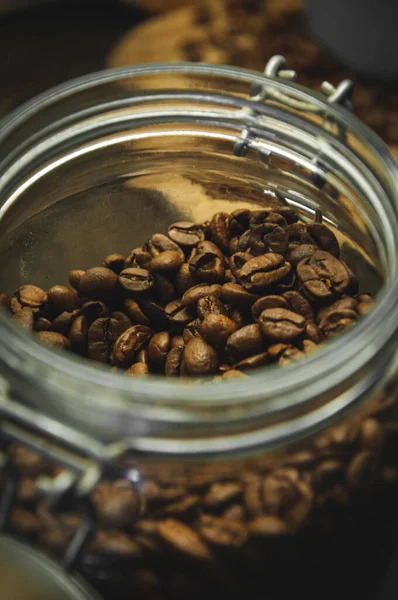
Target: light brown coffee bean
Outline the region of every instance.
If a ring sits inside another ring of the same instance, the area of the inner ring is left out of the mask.
[[[355,491],[360,490],[364,490],[375,484],[380,474],[379,461],[374,454],[366,450],[362,450],[355,455],[348,464],[346,475],[348,484],[351,489]]]
[[[184,554],[200,560],[210,560],[212,555],[210,550],[205,543],[195,531],[186,525],[174,519],[167,519],[159,524],[158,529],[158,533],[162,540],[172,548]]]
[[[231,369],[225,372],[224,372],[222,376],[222,380],[229,380],[248,377],[247,376],[247,374],[235,369]]]
[[[305,296],[299,292],[295,290],[291,290],[283,293],[283,298],[287,300],[288,304],[288,308],[292,310],[292,311],[301,315],[308,321],[314,321],[314,313],[313,309],[311,305]]]
[[[268,352],[263,352],[261,353],[250,356],[235,364],[235,368],[244,371],[259,367],[264,365],[271,361]]]
[[[98,518],[102,526],[116,528],[131,525],[138,516],[141,509],[141,502],[137,493],[130,482],[126,480],[118,480],[114,481],[103,481],[98,484],[91,495],[91,501],[92,501]]]
[[[280,254],[269,253],[254,258],[246,263],[240,270],[240,282],[249,292],[261,293],[281,282],[290,273],[291,267]]]
[[[71,346],[70,341],[62,334],[50,331],[41,331],[36,334],[38,339],[43,343],[48,346],[54,349],[65,349],[69,350]]]
[[[81,305],[81,301],[76,291],[66,287],[67,286],[56,285],[48,290],[48,301],[49,307],[52,312],[56,314],[60,314],[64,312],[72,312],[76,309]]]
[[[297,274],[303,290],[309,299],[315,302],[330,302],[336,297],[348,292],[351,284],[351,278],[350,273],[344,263],[329,253],[324,251],[318,250],[309,258],[302,260],[297,266]]]
[[[180,268],[184,261],[180,254],[176,251],[172,250],[168,250],[159,254],[152,259],[148,269],[153,272],[169,272],[176,271]]]
[[[48,296],[46,292],[37,286],[31,285],[22,285],[11,299],[10,304],[10,308],[13,313],[18,312],[21,308],[26,307],[31,308],[36,313],[45,307],[48,301]]]
[[[223,483],[216,483],[212,484],[209,490],[204,497],[203,501],[205,506],[209,509],[220,509],[225,507],[225,505],[235,502],[241,498],[242,494],[242,484],[239,482],[227,482]]]
[[[0,309],[3,309],[9,311],[10,309],[10,301],[8,295],[4,293],[0,293]]]
[[[217,298],[221,298],[223,289],[221,285],[217,284],[198,284],[189,289],[187,292],[185,292],[182,298],[183,303],[190,309],[196,310],[196,306],[199,299],[208,296],[213,296]]]
[[[153,235],[150,239],[148,243],[148,250],[152,257],[154,257],[163,252],[168,251],[174,251],[178,253],[182,261],[186,260],[185,259],[185,255],[181,247],[166,235],[159,233]],[[148,268],[142,265],[137,265],[143,268]]]
[[[183,331],[183,338],[184,344],[186,344],[192,339],[199,337],[201,338],[200,329],[201,323],[200,319],[196,319],[187,324]]]
[[[158,368],[163,369],[169,352],[171,348],[171,339],[170,334],[166,331],[162,331],[164,332],[159,332],[153,335],[148,345],[148,358],[151,364]]]
[[[149,374],[149,369],[148,364],[141,362],[136,362],[123,372],[128,376],[148,376]]]
[[[273,538],[281,536],[285,536],[289,534],[288,526],[284,520],[273,515],[268,515],[264,516],[260,516],[248,523],[248,533],[251,538]]]
[[[105,300],[115,295],[118,283],[118,276],[111,270],[105,267],[94,267],[87,270],[81,278],[79,284],[79,292],[85,297],[95,300]]]
[[[14,314],[11,320],[27,331],[32,332],[33,330],[35,318],[35,314],[32,308],[27,307],[23,307],[23,308]]]
[[[131,557],[138,558],[142,558],[142,552],[138,543],[130,536],[122,532],[115,529],[97,529],[94,539],[89,545],[88,549],[92,552],[102,555],[110,555]]]
[[[237,283],[225,283],[222,287],[222,297],[225,302],[237,307],[244,309],[248,309],[255,303],[259,295],[248,292],[245,287]]]
[[[218,346],[224,346],[230,336],[239,329],[234,321],[225,315],[217,314],[208,314],[202,322],[200,326],[199,331],[203,338],[211,344]]]
[[[200,376],[212,374],[216,372],[218,365],[218,357],[216,352],[213,347],[206,342],[206,341],[199,337],[190,340],[185,346],[183,354],[183,367],[188,375]]]
[[[198,300],[196,307],[198,316],[202,321],[210,314],[216,314],[228,316],[228,312],[224,304],[220,299],[213,296],[204,296]]]
[[[253,258],[253,255],[247,252],[238,252],[229,257],[229,263],[230,269],[234,276],[238,278],[239,276],[239,272],[243,265]]]
[[[43,317],[39,317],[36,321],[34,325],[34,327],[35,331],[39,332],[40,331],[49,331],[51,328],[51,321],[48,319]]]

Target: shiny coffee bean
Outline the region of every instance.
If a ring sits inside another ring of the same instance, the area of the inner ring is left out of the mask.
[[[117,320],[110,317],[96,319],[91,325],[88,330],[88,335],[87,339],[88,343],[88,356],[93,360],[103,363],[108,363],[109,361],[113,346],[121,333],[120,328],[120,324]]]
[[[229,224],[230,216],[228,213],[220,212],[215,214],[212,218],[210,222],[211,236],[212,241],[224,251],[228,250],[230,238],[229,229]]]
[[[111,315],[112,318],[117,320],[119,324],[121,333],[133,325],[132,321],[131,320],[124,312],[120,311],[113,311]]]
[[[25,307],[31,308],[35,313],[38,312],[46,306],[48,301],[48,296],[46,292],[37,286],[31,285],[22,285],[11,299],[10,304],[11,311],[15,313],[22,308]]]
[[[139,376],[144,377],[149,375],[149,369],[148,364],[141,362],[136,362],[127,369],[124,371],[125,375],[130,376]]]
[[[225,283],[222,287],[222,297],[225,302],[237,307],[244,309],[249,309],[258,298],[258,295],[250,292],[243,286],[237,283]]]
[[[259,318],[259,324],[262,332],[265,337],[273,342],[289,342],[303,334],[305,329],[306,322],[303,316],[283,308],[271,308],[263,311]]]
[[[171,339],[170,335],[167,331],[163,331],[155,334],[151,339],[148,345],[148,361],[156,367],[162,369],[164,368],[165,362],[168,354],[171,348]]]
[[[85,273],[85,271],[81,270],[73,270],[69,272],[69,277],[68,275],[70,285],[76,290],[79,291],[80,289],[80,283],[82,278]]]
[[[180,300],[175,300],[165,305],[165,313],[171,325],[178,327],[184,327],[193,320],[193,316],[188,310],[184,303]]]
[[[204,296],[199,299],[196,306],[197,312],[198,317],[203,321],[204,318],[210,314],[228,315],[228,312],[223,302],[218,298],[214,296]]]
[[[157,255],[166,251],[174,251],[178,253],[182,261],[186,260],[185,259],[185,255],[181,247],[166,235],[158,233],[153,235],[150,239],[147,245],[148,246],[148,250],[152,257],[156,257]]]
[[[351,279],[349,271],[344,263],[329,253],[324,251],[318,250],[312,256],[301,261],[297,266],[297,274],[303,290],[307,297],[314,302],[327,303],[346,292],[349,288],[351,283]]]
[[[22,309],[15,313],[12,317],[12,321],[17,324],[25,330],[29,332],[33,331],[35,319],[35,314],[32,308],[27,307],[23,307]]]
[[[240,282],[248,291],[258,293],[264,291],[281,282],[290,272],[290,264],[286,262],[282,255],[270,253],[254,258],[245,264],[240,271]]]
[[[190,309],[195,310],[199,299],[208,296],[213,296],[217,298],[221,298],[223,289],[221,285],[217,284],[198,284],[189,289],[187,292],[185,292],[182,298],[183,303]]]
[[[81,304],[81,301],[76,291],[61,285],[56,285],[48,290],[48,301],[49,307],[52,313],[59,314],[65,312],[71,312],[78,308]]]
[[[319,328],[325,338],[330,338],[338,335],[355,324],[358,318],[358,314],[356,311],[348,310],[335,310],[323,318],[319,323]]]
[[[149,327],[141,325],[134,325],[134,326],[123,332],[117,339],[114,344],[110,359],[111,364],[117,366],[126,368],[134,362],[138,354],[143,348],[147,347],[153,335],[153,331]]]
[[[42,331],[37,333],[37,337],[41,342],[50,347],[56,349],[70,349],[71,345],[69,340],[63,335],[59,333],[48,331]]]
[[[105,267],[93,267],[85,272],[80,281],[79,286],[79,292],[85,297],[95,300],[105,300],[115,295],[118,283],[118,276],[111,270]]]
[[[118,274],[123,270],[126,258],[125,256],[117,253],[112,253],[107,256],[104,261],[104,266],[109,269],[110,269],[117,274]]]
[[[288,260],[294,270],[302,260],[309,258],[318,250],[317,246],[313,244],[300,244],[291,250],[288,256]]]
[[[280,308],[289,309],[289,304],[287,299],[282,296],[278,295],[267,295],[260,298],[252,305],[251,312],[253,318],[256,322],[264,310],[272,308]]]
[[[238,330],[238,326],[233,320],[226,316],[221,314],[210,314],[205,317],[200,326],[200,333],[204,339],[215,346],[224,346],[227,340],[232,334]]]
[[[206,239],[206,240],[202,241],[197,244],[196,248],[192,249],[192,256],[189,258],[193,258],[197,254],[207,253],[211,253],[216,254],[223,262],[225,259],[223,252],[216,244]]]
[[[169,250],[161,253],[154,257],[150,263],[148,269],[153,272],[169,272],[176,271],[180,268],[184,261],[178,252],[173,250]]]
[[[222,282],[225,274],[224,259],[221,259],[218,253],[212,252],[204,252],[198,253],[189,261],[189,267],[194,276],[198,281],[202,281],[210,284]]]
[[[217,353],[214,348],[203,339],[199,337],[197,337],[190,340],[185,346],[183,354],[183,367],[187,375],[199,376],[212,374],[216,372],[218,365],[218,358]]]
[[[192,248],[205,239],[204,233],[201,227],[195,223],[182,221],[173,224],[169,226],[168,231],[168,235],[170,239],[179,245],[188,248]]]
[[[49,331],[51,328],[52,323],[49,319],[42,317],[40,317],[35,321],[34,326],[35,331],[39,332],[40,331]]]
[[[141,294],[149,291],[153,288],[154,284],[154,280],[152,276],[148,270],[139,268],[130,268],[128,269],[124,269],[120,274],[118,279],[121,286],[125,291],[133,293]]]
[[[51,330],[62,334],[68,337],[70,328],[73,322],[78,315],[78,311],[71,312],[64,312],[58,315],[52,322],[51,326]]]
[[[133,324],[149,325],[149,320],[141,309],[137,302],[132,299],[126,299],[123,306],[126,314]]]
[[[135,248],[137,249],[132,250],[129,255],[125,258],[124,262],[123,267],[117,274],[119,275],[122,270],[130,268],[139,268],[148,270],[152,260],[153,255],[149,252],[140,248]]]
[[[265,348],[265,343],[260,328],[257,324],[252,324],[243,327],[231,335],[227,341],[226,346],[227,354],[234,363],[248,357],[262,352]]]
[[[231,271],[235,277],[239,277],[239,272],[243,265],[253,258],[253,255],[247,252],[238,252],[229,257],[229,265]]]
[[[100,301],[93,300],[85,303],[77,312],[76,316],[85,316],[89,324],[90,324],[97,319],[106,317],[110,314],[107,306],[104,302]]]

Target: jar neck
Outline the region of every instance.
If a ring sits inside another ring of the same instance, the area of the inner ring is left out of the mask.
[[[284,370],[271,367],[250,376],[250,384],[244,381],[197,385],[156,380],[132,381],[68,357],[54,354],[24,335],[0,315],[1,337],[0,360],[13,396],[29,402],[63,422],[107,440],[128,437],[137,451],[192,455],[223,454],[274,447],[306,436],[337,420],[374,394],[394,360],[398,318],[397,285],[397,168],[384,144],[347,111],[327,105],[325,100],[298,87],[238,69],[183,65],[136,68],[109,72],[67,85],[23,108],[8,120],[0,131],[0,147],[5,158],[0,165],[1,220],[6,225],[19,218],[18,207],[30,189],[40,189],[62,177],[80,159],[99,149],[110,153],[117,144],[132,143],[148,157],[164,139],[171,148],[189,146],[193,138],[204,154],[222,150],[232,163],[264,175],[269,193],[275,196],[281,187],[291,206],[305,204],[310,215],[323,195],[327,199],[331,218],[335,212],[344,221],[348,234],[357,235],[357,247],[371,239],[375,263],[386,282],[372,313],[350,332],[328,344],[322,352]],[[253,83],[266,86],[269,95],[260,103],[250,98],[249,91]]]

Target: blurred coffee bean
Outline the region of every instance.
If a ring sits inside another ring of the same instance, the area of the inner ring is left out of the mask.
[[[33,330],[35,319],[35,314],[32,308],[27,307],[23,307],[23,308],[14,314],[11,320],[27,331],[32,332]]]
[[[159,523],[158,532],[159,535],[164,542],[174,550],[182,554],[201,560],[209,560],[212,556],[210,550],[205,543],[193,529],[178,521],[170,518]]]
[[[54,349],[70,349],[71,345],[69,339],[62,334],[50,331],[41,331],[37,333],[37,338],[44,344]]]
[[[247,539],[247,530],[244,523],[220,517],[216,517],[208,515],[202,515],[199,524],[198,530],[203,539],[210,545],[216,547],[235,548],[243,546]]]
[[[113,482],[103,481],[98,484],[91,495],[91,499],[93,503],[96,513],[101,525],[112,528],[123,527],[132,523],[138,516],[141,509],[141,502],[131,483],[127,480],[118,480]]]

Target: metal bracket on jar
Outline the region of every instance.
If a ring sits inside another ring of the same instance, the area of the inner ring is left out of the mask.
[[[272,85],[256,83],[251,85],[250,96],[252,102],[261,104],[272,99],[294,110],[323,115],[324,119],[324,129],[330,132],[335,125],[338,137],[344,144],[346,141],[346,128],[329,116],[324,108],[310,102],[299,100],[293,95],[276,90]],[[321,86],[321,91],[327,98],[327,104],[338,104],[352,111],[352,97],[354,84],[351,80],[345,79],[335,86],[325,80]],[[275,55],[268,62],[264,70],[264,75],[269,78],[276,78],[287,81],[296,81],[297,77],[296,71],[289,69],[285,58],[280,55]],[[251,130],[250,125],[246,125],[234,145],[234,155],[241,157],[245,156],[251,147]],[[242,113],[251,118],[255,118],[257,113],[255,104],[242,109]],[[267,162],[271,153],[264,157]]]

